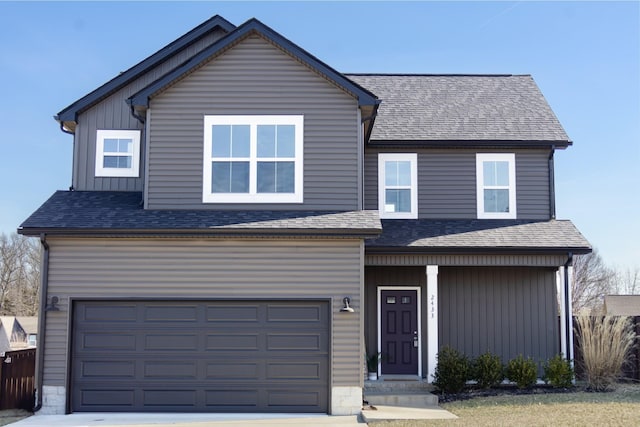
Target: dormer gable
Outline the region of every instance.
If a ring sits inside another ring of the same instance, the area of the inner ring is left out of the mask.
[[[255,18],[252,18],[218,41],[130,97],[127,102],[137,111],[144,111],[149,105],[150,99],[165,89],[183,78],[215,57],[223,53],[251,35],[257,35],[284,51],[325,78],[330,82],[356,97],[359,106],[374,107],[381,103],[374,94],[345,76],[278,33]]]
[[[62,110],[54,117],[60,124],[63,130],[73,132],[77,123],[78,115],[112,94],[116,92],[167,60],[215,31],[221,31],[228,34],[237,27],[219,15],[216,15],[180,37],[145,59],[112,79]]]

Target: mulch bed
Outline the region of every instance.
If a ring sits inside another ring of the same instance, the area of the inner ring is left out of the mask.
[[[571,393],[579,391],[585,391],[584,387],[554,388],[548,385],[537,385],[529,389],[520,389],[513,385],[501,385],[497,387],[489,389],[481,389],[471,387],[460,393],[452,394],[441,393],[438,389],[432,393],[439,397],[439,403],[446,403],[455,401],[466,400],[478,397],[511,396],[516,395],[556,394],[559,393]]]

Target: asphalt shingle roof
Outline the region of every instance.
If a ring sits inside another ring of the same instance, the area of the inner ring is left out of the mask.
[[[478,249],[487,249],[522,250],[526,249],[545,250],[571,250],[575,253],[590,252],[590,246],[588,242],[570,221],[564,220],[537,221],[517,220],[418,220],[382,220],[383,232],[379,237],[366,242],[366,248],[412,248],[417,250]]]
[[[372,141],[543,141],[570,143],[569,138],[531,76],[525,75],[371,75],[346,74],[348,78],[373,92],[381,101],[371,137]]]
[[[377,211],[320,212],[316,211],[226,211],[196,210],[145,210],[142,206],[142,192],[86,191],[57,191],[20,226],[19,232],[26,235],[38,234],[44,230],[49,233],[87,232],[114,233],[151,231],[166,232],[192,232],[216,234],[250,233],[334,234],[348,236],[370,236],[379,234],[381,226]]]

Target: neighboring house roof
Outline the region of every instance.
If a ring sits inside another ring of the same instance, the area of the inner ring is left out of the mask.
[[[560,149],[572,143],[542,94],[530,75],[405,75],[345,74],[349,78],[377,95],[381,100],[370,141],[374,143],[387,143],[412,142],[424,145],[462,146],[487,144],[492,146],[507,145],[555,145]]]
[[[416,220],[382,220],[383,232],[378,238],[366,242],[366,249],[381,252],[386,251],[431,252],[463,252],[473,250],[513,252],[529,252],[533,251],[548,252],[571,252],[577,254],[590,252],[591,248],[588,242],[570,221],[562,220],[539,221],[527,220],[432,220],[418,219]]]
[[[640,316],[640,295],[606,295],[604,298],[604,307],[607,315],[626,316]]]
[[[252,33],[256,33],[278,46],[312,69],[324,76],[338,86],[343,88],[352,94],[358,99],[359,105],[368,105],[375,106],[379,104],[379,100],[373,93],[347,78],[345,76],[256,19],[252,18],[184,63],[147,86],[129,98],[128,103],[136,107],[147,107],[151,97],[208,61],[215,55],[220,53]]]
[[[16,316],[16,320],[22,327],[24,331],[28,334],[38,334],[38,316]]]
[[[346,212],[310,211],[224,211],[198,210],[145,210],[142,206],[142,192],[86,191],[57,191],[20,226],[19,233],[26,235],[37,235],[43,232],[50,234],[72,234],[76,233],[105,235],[128,234],[190,234],[194,233],[214,236],[227,235],[327,235],[338,237],[375,237],[381,232],[381,223],[377,211],[350,211]]]
[[[211,18],[158,51],[144,60],[118,75],[114,78],[59,112],[55,118],[60,122],[71,121],[76,121],[78,113],[90,107],[98,102],[131,82],[164,61],[168,58],[191,45],[209,33],[217,27],[229,32],[236,28],[235,26],[225,19],[218,15]]]

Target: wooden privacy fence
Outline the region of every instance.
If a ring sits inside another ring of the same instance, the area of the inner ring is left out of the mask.
[[[0,372],[0,409],[19,409],[32,410],[34,405],[35,373],[36,349],[23,349],[25,350],[9,351],[0,359],[2,360]]]
[[[635,344],[629,354],[622,371],[622,380],[640,381],[640,316],[629,316],[634,330],[636,334]],[[582,361],[582,355],[579,346],[578,339],[579,331],[574,331],[574,349],[575,369],[577,378],[583,378]],[[576,317],[574,315],[574,327],[577,327]]]

